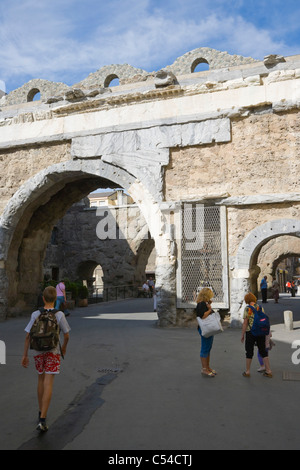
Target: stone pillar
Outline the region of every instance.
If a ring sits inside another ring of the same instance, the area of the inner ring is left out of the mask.
[[[157,257],[156,274],[156,288],[158,292],[157,299],[157,306],[156,308],[158,316],[158,322],[160,327],[175,326],[176,324],[176,318],[177,314],[176,303],[176,275],[175,264],[170,262],[165,258],[164,260]]]
[[[157,295],[157,306],[158,322],[159,326],[164,327],[176,325],[176,319],[177,313],[176,304],[177,300],[176,293],[176,266],[175,245],[170,233],[169,222],[159,202],[159,194],[157,194],[157,200],[155,200],[147,188],[137,181],[130,187],[129,193],[138,205],[145,218],[149,231],[155,243],[156,255],[156,266],[155,271]]]
[[[294,330],[293,329],[293,312],[291,311],[284,311],[284,318],[285,328],[290,331]]]
[[[236,269],[233,271],[233,275],[231,279],[230,294],[230,307],[231,323],[231,327],[236,328],[241,328],[243,321],[243,313],[245,305],[244,298],[246,294],[250,291],[250,282],[249,271],[244,269]]]
[[[259,291],[258,287],[258,283],[257,281],[261,272],[261,268],[257,265],[251,267],[249,276],[250,278],[250,287],[249,291],[250,291],[257,297],[258,297]]]

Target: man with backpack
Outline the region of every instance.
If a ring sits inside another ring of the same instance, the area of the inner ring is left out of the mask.
[[[267,276],[263,276],[265,277],[262,279],[260,284],[262,296],[262,303],[267,303],[267,295],[268,289]]]
[[[258,305],[256,297],[252,293],[248,293],[244,299],[247,305],[244,312],[244,321],[242,329],[242,335],[241,340],[243,344],[245,341],[246,357],[246,370],[243,374],[244,377],[250,377],[250,371],[252,360],[254,353],[254,346],[257,345],[265,367],[264,377],[272,378],[272,372],[270,368],[270,364],[267,350],[266,349],[266,337],[270,332],[270,324],[268,316],[264,312],[261,306]]]
[[[39,420],[38,425],[36,429],[42,432],[46,432],[48,428],[46,424],[46,419],[51,400],[54,378],[60,371],[60,360],[66,353],[69,336],[70,327],[63,312],[56,310],[54,307],[57,295],[55,288],[50,286],[43,291],[44,307],[32,313],[30,321],[25,329],[26,333],[23,358],[22,359],[22,367],[27,368],[29,364],[28,352],[29,348],[34,350],[34,358],[36,369],[38,373],[38,388]],[[61,329],[65,338],[61,346],[59,339]]]

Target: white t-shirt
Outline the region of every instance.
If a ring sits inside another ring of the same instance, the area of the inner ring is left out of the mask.
[[[65,334],[68,333],[71,329],[67,321],[63,312],[59,311],[55,313],[55,315],[61,331]],[[30,333],[32,327],[35,321],[39,316],[41,314],[40,310],[38,310],[32,313],[30,322],[28,324],[25,329],[25,332]],[[59,343],[56,348],[52,350],[46,352],[51,352],[54,354],[60,354],[60,348]],[[34,352],[38,355],[42,354],[45,352],[38,351]]]

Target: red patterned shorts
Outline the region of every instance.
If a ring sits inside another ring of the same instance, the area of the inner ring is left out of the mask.
[[[60,370],[60,355],[58,354],[54,354],[51,352],[47,352],[36,356],[34,356],[36,370],[37,370],[38,374],[44,374],[42,373],[51,374],[59,374]]]

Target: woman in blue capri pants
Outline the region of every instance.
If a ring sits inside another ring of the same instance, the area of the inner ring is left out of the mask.
[[[210,368],[210,355],[213,343],[214,336],[207,338],[202,336],[201,328],[198,325],[198,331],[201,337],[201,348],[200,355],[202,366],[202,375],[212,378],[216,376],[216,371]],[[197,305],[196,310],[197,316],[203,319],[207,318],[213,311],[212,308],[212,299],[214,294],[210,288],[203,288],[199,293],[197,299]]]

